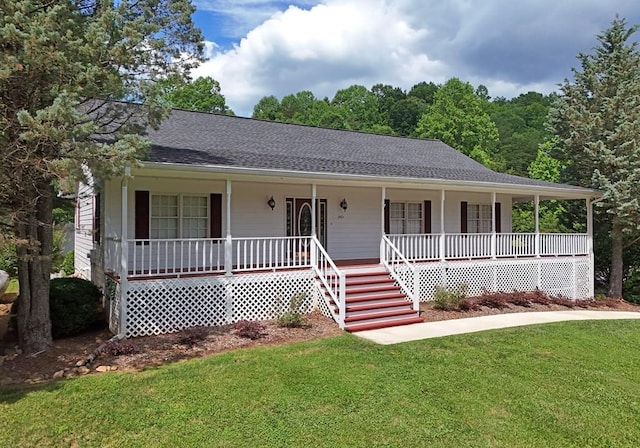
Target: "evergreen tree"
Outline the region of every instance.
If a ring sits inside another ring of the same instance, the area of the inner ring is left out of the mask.
[[[609,285],[609,296],[621,298],[624,273],[623,254],[625,239],[637,232],[640,227],[640,204],[639,200],[640,182],[640,55],[636,42],[629,42],[631,37],[637,30],[637,26],[627,27],[624,19],[616,17],[611,27],[598,36],[599,45],[592,54],[578,54],[582,70],[572,69],[575,81],[565,80],[561,87],[561,95],[550,114],[550,126],[558,137],[567,159],[573,161],[569,175],[571,179],[582,185],[603,190],[603,199],[600,210],[606,213],[610,222],[611,262]]]
[[[0,166],[0,209],[10,212],[16,246],[20,294],[17,321],[19,341],[26,354],[47,350],[52,343],[49,309],[49,284],[53,243],[52,216],[54,189],[57,182],[83,178],[85,166],[97,176],[123,174],[126,166],[135,165],[150,144],[140,134],[147,125],[156,126],[168,111],[158,103],[157,81],[171,76],[184,77],[200,60],[202,36],[190,19],[194,9],[188,0],[89,1],[79,0],[0,0]],[[121,103],[114,100],[132,101],[140,104]]]

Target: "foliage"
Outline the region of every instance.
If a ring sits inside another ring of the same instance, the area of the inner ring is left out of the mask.
[[[499,140],[498,129],[486,111],[484,100],[477,97],[470,83],[465,83],[456,78],[452,78],[443,85],[434,95],[434,102],[429,107],[418,123],[416,130],[416,135],[421,137],[438,139],[469,156],[492,168],[498,168],[501,162],[496,158],[495,149]]]
[[[558,138],[566,159],[573,160],[565,173],[569,179],[582,185],[603,190],[603,200],[598,209],[610,219],[611,262],[609,296],[621,297],[624,274],[623,256],[625,238],[636,233],[640,230],[640,145],[637,134],[640,127],[640,55],[637,42],[628,42],[639,27],[627,27],[624,19],[616,17],[610,28],[597,36],[600,46],[594,49],[594,54],[578,54],[582,70],[572,69],[575,81],[565,80],[561,87],[562,93],[550,114],[549,124]]]
[[[15,277],[17,274],[17,258],[16,254],[15,245],[12,241],[0,237],[0,269],[8,273],[10,277]]]
[[[306,322],[302,313],[301,308],[307,297],[305,293],[301,293],[291,297],[289,301],[288,308],[278,316],[277,320],[279,325],[282,327],[293,328],[299,328],[305,326]]]
[[[234,328],[238,336],[249,339],[254,340],[258,339],[264,336],[264,332],[265,328],[263,324],[257,321],[241,320],[234,324]]]
[[[64,255],[61,267],[64,274],[68,276],[74,274],[75,270],[75,252],[73,250]]]
[[[166,102],[170,107],[196,111],[229,115],[235,115],[226,103],[226,99],[222,94],[219,82],[210,77],[199,77],[192,81],[185,80],[180,77],[176,78],[168,78],[159,83],[161,100]]]
[[[468,286],[462,282],[457,288],[451,290],[441,286],[436,286],[436,289],[432,303],[434,309],[445,310],[453,310],[458,308],[461,301],[466,298],[468,291]]]
[[[207,327],[201,326],[195,326],[193,327],[185,328],[178,333],[178,341],[180,344],[192,346],[205,339],[208,335],[209,331]]]
[[[0,436],[5,446],[203,446],[209,442],[228,447],[304,446],[325,447],[509,447],[627,447],[640,440],[636,400],[640,393],[640,334],[636,321],[578,321],[512,328],[382,346],[349,335],[281,346],[239,350],[135,372],[113,372],[49,384],[5,387],[0,390],[0,411],[4,417]],[[185,416],[210,416],[215,413],[215,425],[210,418],[192,418],[186,423]],[[100,402],[87,413],[88,404]]]
[[[50,297],[50,312],[52,324],[52,334],[55,339],[80,333],[92,327],[103,320],[102,312],[100,303],[102,295],[99,289],[91,282],[80,278],[66,277],[51,280]]]
[[[147,126],[156,126],[169,110],[158,99],[159,80],[185,78],[191,68],[199,62],[202,49],[202,36],[190,20],[194,9],[188,0],[141,0],[134,2],[118,2],[18,0],[0,0],[0,130],[0,209],[6,209],[11,217],[16,246],[19,279],[22,286],[20,313],[17,320],[20,345],[27,354],[47,349],[51,343],[48,299],[53,240],[52,230],[55,189],[62,184],[73,185],[75,180],[85,180],[86,167],[98,179],[123,174],[127,166],[135,166],[148,148],[148,141],[141,134]]]

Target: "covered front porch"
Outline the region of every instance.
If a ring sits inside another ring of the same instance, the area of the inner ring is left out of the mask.
[[[332,179],[304,184],[302,178],[276,182],[263,177],[237,180],[211,179],[203,174],[201,179],[178,179],[174,182],[142,175],[107,187],[120,190],[119,201],[106,204],[102,264],[114,295],[110,304],[113,331],[129,336],[163,333],[197,325],[218,325],[244,319],[269,319],[281,314],[296,296],[305,296],[303,310],[320,309],[344,328],[351,317],[348,293],[348,277],[354,265],[367,264],[383,270],[416,313],[420,302],[433,299],[436,287],[455,288],[464,283],[472,295],[487,290],[540,290],[576,299],[593,295],[591,200],[569,192],[558,197],[586,201],[585,233],[545,233],[539,231],[539,201],[552,198],[551,193],[487,187],[468,191],[454,185],[435,190],[434,185],[410,184],[384,186]],[[533,207],[533,233],[512,233],[511,212],[513,202],[529,200]],[[199,227],[207,237],[188,237],[189,232]]]

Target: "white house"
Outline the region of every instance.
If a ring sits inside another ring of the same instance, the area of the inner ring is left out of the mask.
[[[599,195],[598,191],[493,172],[440,141],[386,136],[176,110],[157,130],[148,132],[153,145],[147,160],[127,176],[91,186],[80,185],[76,229],[76,271],[107,287],[112,331],[128,337],[169,332],[196,325],[218,325],[244,319],[272,319],[297,297],[305,311],[317,306],[344,328],[351,331],[420,321],[417,302],[432,299],[437,284],[451,289],[464,282],[472,293],[537,289],[575,299],[593,296],[593,269],[591,204]],[[586,201],[586,233],[546,234],[538,232],[538,202],[552,199]],[[527,200],[535,205],[535,233],[512,234],[511,210],[514,203]]]

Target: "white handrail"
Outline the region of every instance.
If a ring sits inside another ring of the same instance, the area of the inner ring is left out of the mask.
[[[219,273],[224,271],[223,249],[224,245],[224,239],[144,239],[128,240],[128,250],[129,272],[135,276],[158,276],[167,275]]]
[[[381,244],[382,263],[407,296],[411,297],[413,304],[413,309],[418,312],[419,309],[419,278],[415,266],[411,263],[407,259],[390,240],[386,235],[382,236]],[[400,273],[395,269],[399,265],[403,265],[412,273],[413,283],[413,292],[408,286],[401,277]]]
[[[346,277],[345,272],[339,269],[321,244],[317,237],[313,236],[312,241],[313,250],[316,251],[313,268],[320,281],[329,295],[334,304],[338,305],[338,311],[337,322],[340,328],[344,328],[346,313]],[[330,311],[333,312],[330,306]]]
[[[312,244],[310,236],[297,236],[295,237],[235,237],[231,239],[233,247],[232,252],[234,257],[233,270],[238,271],[271,270],[311,267],[311,256]]]

